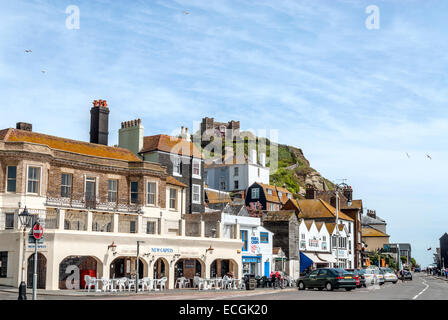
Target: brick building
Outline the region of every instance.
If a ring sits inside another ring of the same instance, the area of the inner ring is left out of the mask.
[[[298,278],[300,273],[299,240],[299,220],[295,211],[293,210],[286,210],[282,211],[276,211],[268,212],[264,219],[262,221],[263,226],[268,230],[274,234],[273,241],[273,247],[279,247],[285,255],[286,260],[285,264],[281,263],[280,265],[281,269],[277,264],[277,270],[282,272],[281,268],[285,268],[283,271],[294,279]],[[280,261],[283,261],[283,257],[279,257]]]
[[[96,117],[98,110],[92,110],[91,140],[98,138],[97,143],[84,142],[33,132],[31,125],[19,123],[16,128],[0,129],[0,254],[2,258],[0,285],[18,286],[21,280],[20,270],[23,262],[27,271],[24,280],[31,286],[34,247],[24,243],[18,215],[26,208],[37,219],[41,221],[45,229],[44,242],[38,253],[38,288],[53,289],[66,289],[68,285],[76,288],[82,285],[82,276],[87,272],[98,277],[135,277],[137,268],[136,241],[145,241],[140,245],[139,276],[153,278],[167,277],[167,287],[172,289],[179,274],[190,274],[186,268],[195,268],[195,273],[208,278],[211,266],[216,258],[232,260],[233,271],[238,277],[241,273],[241,241],[237,235],[232,239],[222,239],[218,237],[205,237],[205,226],[201,222],[197,227],[197,233],[186,234],[193,227],[182,218],[186,211],[186,185],[167,173],[166,167],[154,162],[143,161],[128,149],[107,146],[107,137],[101,136],[108,129],[104,122],[108,117]],[[105,102],[94,102],[94,108],[108,108]],[[212,245],[215,251],[206,251]]]
[[[119,146],[130,150],[140,158],[145,161],[158,163],[167,168],[168,174],[173,176],[179,181],[186,185],[186,213],[195,213],[204,212],[204,162],[202,154],[198,148],[192,142],[188,133],[185,133],[183,127],[180,137],[175,137],[162,134],[144,137],[144,128],[140,119],[136,120],[123,122],[119,134]]]

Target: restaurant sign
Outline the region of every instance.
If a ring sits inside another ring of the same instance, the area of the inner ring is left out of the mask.
[[[155,248],[151,248],[151,252],[154,253],[173,253],[174,251],[174,249],[172,248],[165,248],[161,247],[157,247]]]

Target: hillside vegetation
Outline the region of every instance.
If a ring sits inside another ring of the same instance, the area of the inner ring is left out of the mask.
[[[296,147],[281,144],[277,144],[278,160],[277,170],[270,173],[270,184],[281,187],[285,187],[294,194],[296,198],[303,198],[305,194],[305,190],[306,184],[313,184],[318,190],[333,189],[333,183],[321,176],[319,172],[311,167],[309,162],[305,157],[301,149]],[[257,148],[257,153],[266,152],[266,166],[271,167],[270,159],[272,146],[269,139],[257,137],[248,132],[241,132],[242,139],[238,142],[234,140],[232,141],[223,141],[222,146],[222,155],[224,155],[226,147],[232,145],[235,157],[238,143],[243,143],[244,153],[247,158],[249,151],[249,146],[255,144]],[[212,151],[208,158],[216,158],[215,154]],[[264,143],[264,140],[266,147],[264,151]]]

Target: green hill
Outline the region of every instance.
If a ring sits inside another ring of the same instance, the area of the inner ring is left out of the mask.
[[[333,189],[333,183],[321,176],[320,173],[311,167],[309,162],[305,157],[302,150],[296,147],[281,144],[277,144],[278,156],[278,169],[270,174],[270,184],[281,187],[286,186],[287,189],[294,193],[296,198],[303,198],[305,192],[305,188],[307,183],[313,184],[318,190]],[[232,145],[235,156],[238,143],[243,143],[244,153],[247,158],[250,143],[256,143],[258,153],[265,151],[267,161],[266,165],[270,168],[271,143],[269,139],[265,138],[256,137],[247,132],[241,132],[241,136],[246,137],[239,142],[235,141],[223,141],[222,150],[224,156],[226,146]],[[262,150],[261,146],[264,139],[266,142],[266,150]],[[210,158],[214,158],[215,154],[211,151]]]

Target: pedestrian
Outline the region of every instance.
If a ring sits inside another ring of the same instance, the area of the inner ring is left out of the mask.
[[[448,266],[445,270],[445,277],[448,278]]]
[[[275,288],[275,275],[273,271],[271,271],[270,276],[270,285]]]

